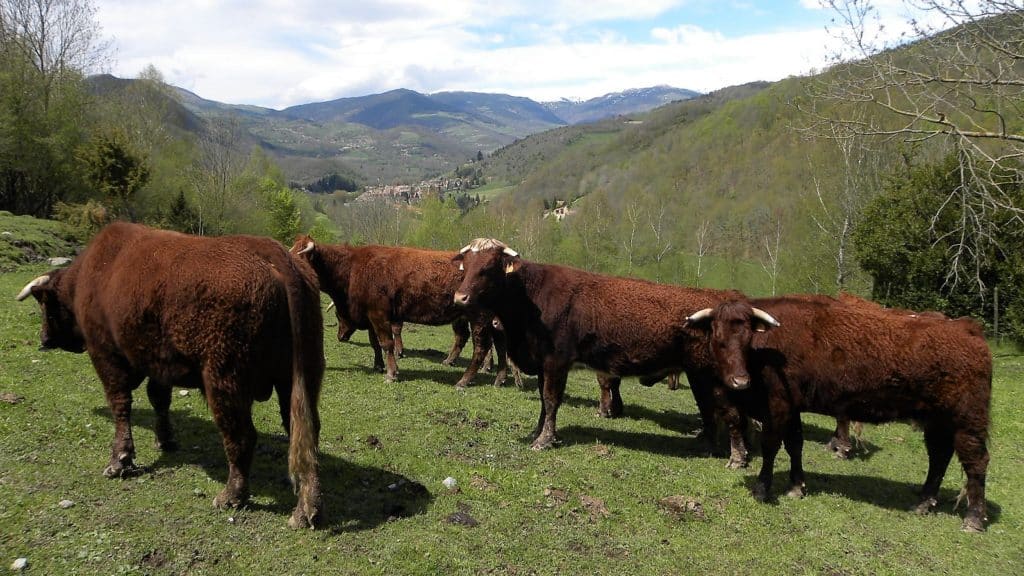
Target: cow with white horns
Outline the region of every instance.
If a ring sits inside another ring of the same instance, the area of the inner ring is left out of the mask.
[[[576,361],[595,369],[602,387],[602,411],[621,413],[622,405],[618,391],[621,377],[640,376],[643,383],[653,383],[672,373],[686,371],[708,434],[714,421],[713,374],[714,362],[707,345],[708,335],[686,324],[686,317],[694,310],[740,296],[736,292],[665,285],[636,279],[602,275],[562,266],[526,261],[499,240],[478,238],[462,249],[455,258],[465,275],[453,298],[458,305],[493,311],[504,327],[511,361],[525,373],[537,375],[541,398],[541,410],[532,449],[544,449],[556,443],[556,415],[563,398],[568,372]],[[733,452],[729,462],[734,466],[744,465],[747,457],[741,440],[733,433]]]

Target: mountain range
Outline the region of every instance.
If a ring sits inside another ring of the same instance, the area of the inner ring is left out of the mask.
[[[537,102],[525,97],[476,92],[442,92],[427,95],[408,89],[395,89],[384,93],[298,105],[279,110],[248,105],[227,104],[203,98],[187,90],[176,88],[181,104],[193,114],[208,121],[228,117],[236,118],[259,144],[274,155],[290,179],[305,183],[332,172],[350,175],[365,183],[390,182],[414,182],[448,172],[481,152],[486,153],[530,135],[563,126],[596,121],[614,116],[645,112],[670,102],[685,100],[700,95],[695,91],[664,86],[628,90],[582,101]]]

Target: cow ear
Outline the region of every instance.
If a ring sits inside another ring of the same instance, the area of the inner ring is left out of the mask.
[[[451,259],[453,263],[457,265],[459,271],[464,271],[464,251],[454,255]]]
[[[521,265],[521,261],[519,256],[512,256],[504,255],[503,258],[504,270],[506,274],[510,274],[515,272],[519,269]]]

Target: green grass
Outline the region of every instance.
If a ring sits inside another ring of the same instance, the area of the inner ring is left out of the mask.
[[[72,236],[60,222],[38,219],[28,216],[16,216],[6,211],[0,211],[0,271],[12,271],[20,265],[40,261],[53,256],[73,257],[75,253],[75,244]]]
[[[144,393],[136,394],[134,418],[138,461],[148,472],[129,480],[107,480],[100,474],[108,459],[113,429],[98,381],[86,355],[38,351],[39,310],[32,301],[14,303],[13,294],[45,268],[30,266],[0,275],[0,393],[17,403],[0,402],[0,571],[18,557],[28,558],[28,574],[851,574],[1024,574],[1024,510],[1019,493],[1024,476],[1024,402],[1019,393],[1024,357],[997,350],[988,494],[991,523],[985,535],[962,534],[952,502],[964,479],[955,460],[945,480],[939,513],[923,517],[909,513],[927,464],[921,434],[904,424],[865,427],[867,453],[850,462],[835,460],[822,448],[833,423],[828,418],[805,415],[808,496],[764,505],[754,502],[747,491],[761,458],[748,471],[727,471],[722,458],[703,454],[695,438],[699,423],[690,391],[623,383],[627,416],[614,421],[596,418],[597,385],[589,371],[573,371],[559,419],[563,446],[540,453],[529,451],[527,438],[539,412],[536,390],[492,387],[484,374],[464,393],[453,388],[466,363],[444,368],[439,362],[450,343],[450,329],[407,325],[399,383],[388,385],[368,368],[372,358],[364,333],[341,345],[327,327],[327,368],[322,399],[322,477],[330,523],[321,531],[290,531],[285,524],[296,499],[285,481],[286,446],[273,401],[255,406],[260,442],[254,465],[251,506],[237,511],[214,510],[210,504],[227,476],[219,435],[199,394],[174,395],[172,414],[182,449],[162,455],[153,448],[153,414]],[[679,495],[701,502],[705,518],[673,515],[658,505],[662,498]],[[784,486],[789,460],[782,454],[777,467],[776,493]],[[479,523],[470,527],[450,520],[458,511]],[[441,483],[448,475],[457,479],[460,491],[448,491]]]

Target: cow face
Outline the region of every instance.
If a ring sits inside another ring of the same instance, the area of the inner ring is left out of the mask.
[[[747,368],[754,334],[778,327],[779,322],[762,310],[753,307],[745,300],[723,302],[714,308],[702,310],[688,317],[686,321],[687,325],[709,332],[709,346],[720,379],[733,389],[740,390],[748,388],[750,384],[750,376]]]
[[[463,306],[480,306],[491,308],[498,291],[505,281],[507,275],[515,273],[521,265],[521,260],[518,254],[499,241],[491,239],[476,239],[460,251],[453,259],[463,273],[463,279],[454,296],[455,304]]]
[[[67,287],[62,285],[66,270],[59,270],[38,278],[28,284],[16,298],[20,301],[31,295],[40,305],[43,317],[40,335],[41,349],[53,349],[57,348],[76,353],[84,352],[85,344],[80,328],[70,307],[70,298],[65,296]]]

